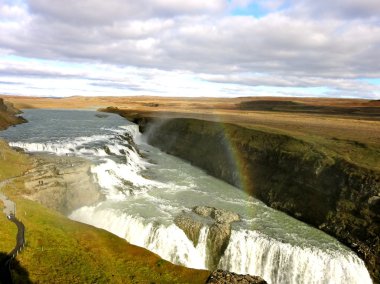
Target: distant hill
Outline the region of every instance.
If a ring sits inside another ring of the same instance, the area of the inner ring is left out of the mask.
[[[281,100],[253,100],[251,101],[244,101],[238,104],[237,105],[238,109],[244,110],[261,111],[293,112],[302,113],[324,114],[331,115],[340,115],[359,116],[380,117],[380,105],[379,101],[372,101],[368,102],[365,106],[339,106],[317,105],[306,104],[298,102],[293,101]]]

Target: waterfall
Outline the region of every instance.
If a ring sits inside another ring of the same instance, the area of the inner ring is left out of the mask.
[[[75,211],[69,216],[71,219],[90,224],[108,231],[124,239],[133,244],[147,249],[158,254],[164,259],[174,263],[193,268],[201,269],[205,269],[206,251],[205,253],[206,243],[207,229],[203,228],[200,237],[200,241],[197,247],[190,241],[182,230],[173,224],[167,226],[151,222],[147,222],[142,218],[125,214],[113,209],[107,208],[102,208],[101,204],[97,206],[83,207]]]
[[[129,125],[118,127],[123,130],[120,130],[121,133],[124,130],[132,137],[133,141],[138,142],[141,137],[141,133],[139,131],[139,126],[136,124],[131,124]]]
[[[113,124],[117,116],[94,121],[91,113],[85,113],[79,126],[74,118],[81,112],[63,112],[57,123],[63,121],[59,127],[51,123],[51,118],[56,116],[57,112],[45,112],[33,130],[33,117],[29,119],[28,131],[23,130],[26,125],[10,128],[11,146],[22,148],[29,152],[47,152],[59,155],[70,155],[89,158],[93,161],[90,173],[98,183],[106,199],[97,204],[80,208],[69,214],[71,219],[102,228],[134,244],[145,248],[174,263],[189,267],[203,269],[207,268],[209,233],[209,227],[205,224],[200,230],[197,245],[187,238],[186,234],[174,224],[174,218],[183,211],[189,212],[196,205],[214,206],[219,208],[233,211],[241,215],[242,221],[232,227],[231,235],[227,247],[219,261],[218,267],[237,273],[257,275],[261,276],[270,283],[372,283],[364,263],[355,254],[332,238],[327,238],[325,234],[285,215],[281,215],[233,187],[215,179],[185,162],[167,155],[148,145],[139,145],[140,150],[136,149],[135,142],[142,141],[137,125],[125,125],[125,121],[120,119],[118,126]],[[51,137],[40,137],[41,129],[50,131]],[[28,110],[32,113],[39,110]]]
[[[257,231],[239,230],[232,230],[229,244],[218,264],[219,268],[242,274],[260,275],[269,283],[300,283],[315,284],[332,283],[337,284],[342,283],[359,284],[372,283],[363,261],[350,251],[324,251],[318,248],[299,245],[299,246],[283,243]],[[198,269],[208,269],[206,263],[208,250],[207,245],[208,227],[202,227],[196,248],[186,236],[183,231],[173,224],[167,226],[153,222],[148,222],[142,218],[125,214],[114,209],[104,208],[100,205],[93,207],[83,207],[73,212],[69,218],[90,224],[109,231],[125,239],[131,243],[151,250],[170,262]]]
[[[335,283],[372,283],[370,276],[362,260],[357,257],[354,253],[348,251],[343,253],[332,251],[325,251],[316,248],[296,246],[286,243],[282,243],[256,231],[249,231],[241,230],[232,232],[229,244],[219,264],[220,268],[240,273],[247,273],[261,276],[270,283],[306,283],[310,284]]]
[[[102,129],[105,130],[109,130],[107,134],[100,135],[82,136],[71,138],[58,138],[46,141],[31,142],[29,141],[10,141],[9,144],[12,147],[16,147],[21,148],[28,152],[46,152],[58,155],[65,155],[70,154],[78,156],[93,156],[104,157],[110,154],[116,155],[120,155],[122,150],[128,152],[128,157],[131,157],[137,154],[137,150],[132,147],[126,147],[125,142],[125,136],[130,136],[134,141],[139,140],[141,135],[138,131],[138,125],[127,125],[114,129]],[[107,146],[107,151],[106,148],[103,146]]]

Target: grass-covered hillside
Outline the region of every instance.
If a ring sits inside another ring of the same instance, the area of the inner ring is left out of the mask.
[[[23,190],[23,177],[12,180],[0,189],[17,204],[17,217],[25,224],[27,246],[14,262],[13,276],[16,283],[147,283],[204,283],[211,272],[185,268],[171,264],[145,249],[129,244],[124,240],[105,231],[83,224],[69,220],[63,215],[24,198],[20,194]],[[0,181],[21,175],[32,165],[30,158],[9,148],[5,142],[0,142]],[[12,223],[1,212],[0,217],[0,257],[11,250],[15,244],[16,226]],[[4,205],[0,203],[1,209]]]

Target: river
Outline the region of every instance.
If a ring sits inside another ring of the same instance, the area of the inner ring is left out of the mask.
[[[144,142],[144,136],[139,133],[137,126],[114,114],[110,114],[105,117],[98,117],[94,111],[63,110],[25,110],[23,115],[29,122],[9,129],[0,133],[0,137],[8,140],[11,146],[19,147],[28,152],[45,152],[57,155],[83,156],[93,162],[91,173],[100,186],[105,199],[94,205],[80,208],[70,213],[69,218],[107,230],[136,245],[147,248],[173,263],[195,268],[207,268],[207,259],[209,251],[208,226],[203,227],[196,246],[174,222],[175,217],[184,212],[190,212],[194,206],[209,206],[238,213],[242,221],[232,223],[232,230],[228,245],[218,263],[218,267],[235,272],[261,276],[270,283],[372,283],[363,261],[353,252],[333,238],[322,232],[269,207],[238,189],[207,174],[203,171],[178,158],[166,154]]]

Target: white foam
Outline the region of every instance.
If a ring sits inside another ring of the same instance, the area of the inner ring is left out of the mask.
[[[135,142],[141,137],[141,133],[139,131],[139,126],[135,124],[130,124],[132,125],[119,126],[120,130],[121,128],[124,133],[124,130],[131,135],[131,136]]]
[[[131,162],[131,161],[126,164],[118,163],[105,157],[100,164],[91,167],[91,171],[95,176],[98,183],[102,189],[104,194],[106,194],[107,199],[114,200],[123,200],[130,195],[134,188],[128,188],[128,185],[132,185],[136,189],[140,190],[132,192],[135,194],[141,193],[153,187],[161,186],[160,183],[147,179],[140,175],[142,168],[140,164]]]
[[[113,128],[102,128],[105,130],[110,131],[114,133],[121,134],[129,134],[134,141],[134,142],[139,143],[141,140],[141,134],[139,131],[139,126],[136,124],[128,124],[130,125],[119,126],[117,129]]]
[[[95,135],[87,137],[77,137],[69,140],[63,139],[59,141],[34,143],[36,142],[14,142],[10,143],[11,146],[21,148],[29,152],[44,152],[53,153],[57,155],[70,155],[90,157],[98,162],[90,169],[105,194],[110,200],[123,200],[132,193],[141,193],[150,188],[154,187],[162,187],[163,185],[157,182],[142,177],[140,173],[144,170],[149,163],[140,157],[137,150],[131,145],[125,145],[128,143],[122,135],[128,134],[133,138],[139,138],[138,125],[128,125],[115,129],[109,129],[110,134],[100,135]],[[125,157],[126,161],[120,161],[112,160],[110,156]]]
[[[11,142],[8,144],[12,147],[18,147],[23,149],[28,152],[44,152],[53,153],[57,155],[77,154],[78,155],[85,153],[97,155],[100,149],[95,149],[85,148],[86,144],[96,141],[106,141],[110,139],[110,135],[96,135],[88,137],[78,137],[73,139],[67,140],[69,139],[59,141],[39,142]]]

